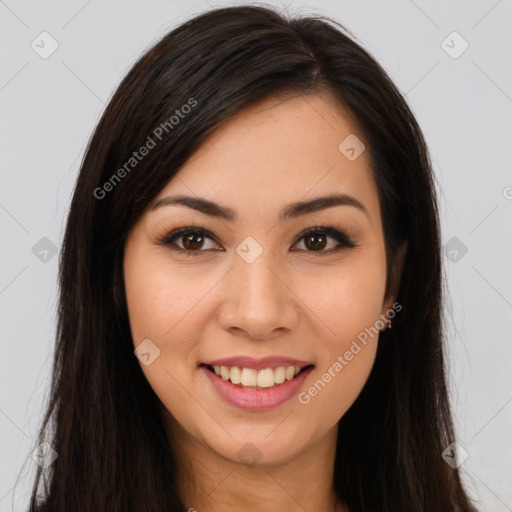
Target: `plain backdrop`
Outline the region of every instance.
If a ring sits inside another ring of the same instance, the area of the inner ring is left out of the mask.
[[[450,386],[459,441],[468,458],[460,465],[469,491],[481,504],[481,509],[496,512],[512,511],[512,380],[510,368],[512,361],[512,175],[511,171],[512,113],[512,2],[508,0],[455,1],[397,0],[384,2],[364,0],[318,1],[312,5],[297,1],[273,3],[292,14],[322,14],[332,17],[354,33],[361,44],[373,54],[404,93],[426,136],[439,185],[446,276],[450,302],[447,308]],[[30,458],[48,387],[54,345],[57,265],[67,209],[86,142],[116,86],[138,56],[164,34],[187,18],[212,6],[235,5],[228,2],[198,1],[30,1],[0,0],[0,122],[1,170],[0,207],[1,244],[0,299],[1,324],[0,449],[0,512],[25,510],[35,462]],[[14,490],[18,473],[27,459],[27,463]]]

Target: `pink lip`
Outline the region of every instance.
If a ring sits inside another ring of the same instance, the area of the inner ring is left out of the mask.
[[[256,359],[246,356],[236,356],[227,358],[208,361],[201,364],[213,366],[222,366],[231,367],[236,366],[242,368],[249,368],[259,370],[269,368],[275,368],[281,366],[287,367],[290,366],[300,366],[301,368],[313,364],[312,362],[277,356],[271,356],[260,359]]]
[[[242,388],[222,379],[204,365],[199,367],[205,374],[216,390],[226,402],[238,408],[250,411],[262,411],[274,408],[289,400],[298,393],[299,389],[315,367],[311,367],[304,370],[291,380],[267,389],[256,390]],[[263,368],[269,368],[269,362],[267,359]],[[230,365],[223,364],[225,367]]]

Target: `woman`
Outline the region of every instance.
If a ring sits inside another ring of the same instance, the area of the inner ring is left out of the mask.
[[[443,354],[441,261],[437,205],[432,172],[423,136],[408,106],[380,65],[333,21],[314,17],[287,19],[268,8],[246,6],[217,9],[193,18],[168,34],[135,64],[112,98],[88,145],[74,193],[61,254],[59,320],[51,397],[39,438],[56,452],[38,472],[30,506],[31,511],[229,511],[233,510],[410,511],[476,511],[463,488],[457,464],[448,464],[441,454],[455,441],[447,394]]]

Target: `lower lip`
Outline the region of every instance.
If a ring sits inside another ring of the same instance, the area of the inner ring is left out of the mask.
[[[283,404],[297,394],[303,383],[315,367],[310,367],[304,370],[291,380],[267,389],[256,390],[240,388],[229,381],[226,381],[205,366],[201,366],[202,371],[204,372],[214,387],[224,400],[231,405],[245,410],[254,411],[260,411],[269,410]]]

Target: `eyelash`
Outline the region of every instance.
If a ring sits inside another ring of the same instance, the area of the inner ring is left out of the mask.
[[[322,255],[326,255],[336,253],[343,249],[350,249],[358,246],[345,234],[332,226],[328,225],[326,226],[316,226],[302,233],[297,239],[293,245],[295,245],[303,239],[313,235],[322,234],[334,239],[340,244],[336,247],[328,250],[312,251],[306,249],[302,251]],[[203,253],[218,249],[212,249],[204,250],[200,249],[195,251],[185,249],[177,246],[173,241],[188,234],[199,235],[212,240],[219,245],[214,236],[208,231],[203,228],[193,227],[184,227],[175,230],[163,236],[157,243],[160,245],[165,246],[174,251],[183,253],[187,256],[198,256]]]

